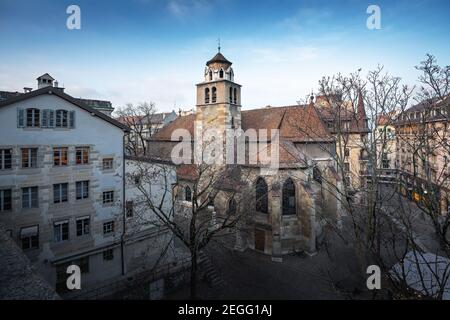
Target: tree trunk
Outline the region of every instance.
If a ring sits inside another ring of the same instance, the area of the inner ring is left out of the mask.
[[[190,284],[190,299],[194,300],[197,299],[197,250],[193,249],[192,249],[190,253],[191,253],[191,265]]]

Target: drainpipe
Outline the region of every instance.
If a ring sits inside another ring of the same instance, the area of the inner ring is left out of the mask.
[[[124,244],[126,221],[126,213],[125,206],[126,202],[125,197],[125,185],[126,187],[125,178],[125,174],[126,172],[125,167],[126,163],[125,154],[125,141],[126,133],[124,133],[122,141],[122,158],[123,160],[122,167],[123,165],[122,172],[122,221],[123,225],[121,239],[121,261],[122,275],[125,275],[125,267],[124,248]]]

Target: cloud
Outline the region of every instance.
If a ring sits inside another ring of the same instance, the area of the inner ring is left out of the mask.
[[[322,24],[332,17],[333,13],[331,10],[324,8],[317,9],[315,8],[301,8],[293,15],[285,18],[281,20],[278,24],[280,27],[289,29],[289,31],[299,32],[304,31],[308,28],[312,28],[317,25]]]
[[[305,46],[284,46],[282,47],[262,48],[252,49],[254,57],[256,57],[255,62],[260,63],[277,63],[289,61],[292,62],[302,62],[310,60],[317,58],[319,54],[319,50],[317,47]]]
[[[167,8],[170,14],[180,20],[184,20],[195,15],[201,14],[205,14],[209,12],[212,5],[212,1],[202,0],[170,0],[167,5]]]

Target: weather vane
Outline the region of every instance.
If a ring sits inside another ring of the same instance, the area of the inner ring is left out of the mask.
[[[218,51],[220,54],[221,47],[220,42],[220,38],[218,38]]]

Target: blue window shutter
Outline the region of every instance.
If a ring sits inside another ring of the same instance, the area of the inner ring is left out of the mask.
[[[69,114],[69,126],[70,128],[74,128],[75,126],[75,111],[70,111]]]
[[[50,108],[48,115],[48,127],[50,128],[54,128],[55,124],[55,115],[54,110],[51,110]]]
[[[48,120],[49,110],[45,109],[43,111],[42,109],[41,125],[42,128],[47,128],[48,126]]]
[[[19,128],[23,128],[25,125],[25,110],[20,108],[18,108],[17,111],[17,127]]]

